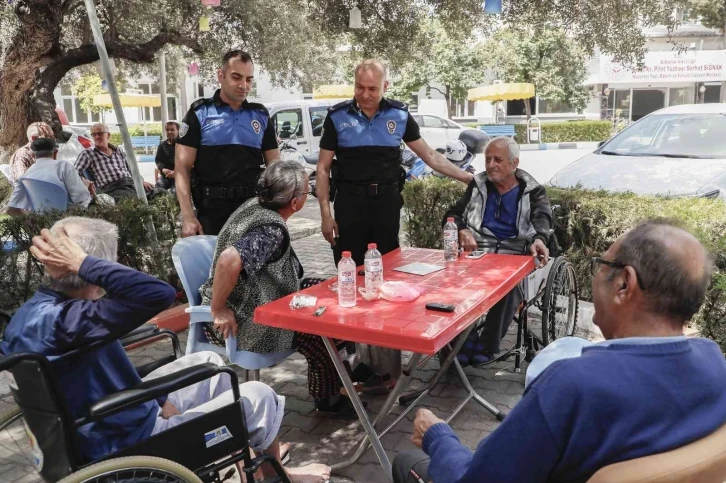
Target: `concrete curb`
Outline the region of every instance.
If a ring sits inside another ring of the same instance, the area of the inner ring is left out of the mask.
[[[565,149],[596,149],[598,144],[597,142],[572,142],[568,143],[553,143],[531,144],[520,144],[520,151],[554,150]]]

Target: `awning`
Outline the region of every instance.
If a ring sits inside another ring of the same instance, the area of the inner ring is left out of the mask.
[[[352,99],[354,96],[354,87],[350,85],[323,85],[313,89],[313,99]]]
[[[497,84],[470,89],[468,92],[468,99],[472,101],[493,101],[508,100],[527,99],[535,96],[535,86],[530,83],[510,83],[506,84]]]
[[[119,94],[122,107],[161,107],[161,99],[159,95],[133,94],[129,93]],[[94,96],[94,105],[100,107],[113,107],[113,106],[110,94],[102,94]]]

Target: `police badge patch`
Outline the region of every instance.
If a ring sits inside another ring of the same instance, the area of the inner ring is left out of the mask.
[[[394,134],[396,127],[396,122],[392,120],[391,120],[387,122],[387,127],[389,134]]]
[[[251,123],[252,128],[256,134],[259,134],[261,131],[261,125],[259,121],[257,120],[252,120]]]
[[[183,122],[180,123],[179,134],[180,138],[185,136],[187,133],[189,129],[189,125],[187,123]]]

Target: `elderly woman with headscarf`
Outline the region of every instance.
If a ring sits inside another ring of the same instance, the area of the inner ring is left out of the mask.
[[[294,349],[306,358],[308,365],[308,386],[318,411],[349,416],[355,416],[350,400],[340,395],[341,383],[321,337],[253,323],[253,313],[256,307],[320,282],[320,279],[303,279],[303,269],[292,247],[286,222],[289,217],[303,208],[310,188],[307,175],[302,167],[295,162],[277,161],[265,170],[258,183],[258,197],[247,201],[231,215],[219,234],[210,278],[200,289],[204,304],[210,304],[214,322],[206,325],[205,332],[211,342],[221,346],[229,335],[236,336],[239,349],[259,353],[267,353]]]

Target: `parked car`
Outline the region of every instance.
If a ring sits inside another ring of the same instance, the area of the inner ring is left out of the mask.
[[[78,156],[83,150],[91,147],[94,145],[92,139],[84,135],[80,135],[77,131],[78,128],[75,128],[69,125],[67,116],[62,109],[56,107],[56,112],[58,115],[62,125],[63,131],[69,135],[68,141],[64,142],[58,140],[59,151],[58,155],[58,159],[67,160],[74,164]]]
[[[599,146],[595,151],[562,169],[549,181],[550,185],[560,187],[574,187],[578,185],[590,189],[602,189],[619,192],[629,191],[638,194],[654,194],[672,196],[701,196],[726,200],[726,104],[694,104],[668,107],[649,114]]]
[[[457,140],[461,131],[468,129],[457,123],[439,116],[428,114],[412,114],[419,126],[422,138],[433,148],[445,148],[448,141]]]

